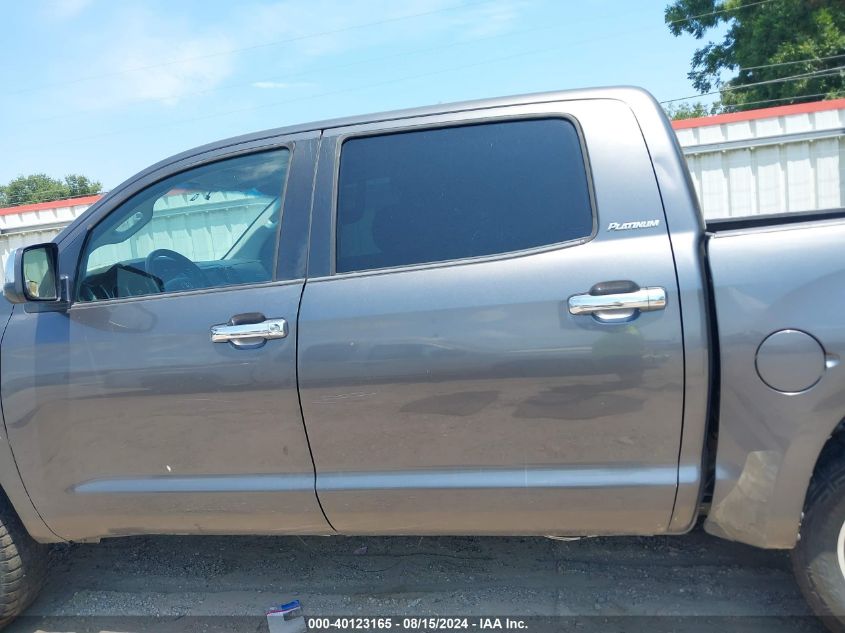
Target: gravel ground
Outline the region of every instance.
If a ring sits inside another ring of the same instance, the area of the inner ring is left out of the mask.
[[[51,631],[172,631],[265,630],[264,609],[295,598],[301,600],[306,615],[452,615],[570,616],[553,622],[556,629],[594,631],[824,631],[822,626],[810,616],[790,573],[788,554],[724,542],[697,531],[683,537],[594,539],[566,542],[537,538],[404,537],[396,538],[325,537],[139,537],[108,540],[98,545],[75,545],[58,549],[48,585],[26,615],[7,630],[18,632]],[[550,622],[528,622],[530,631]]]

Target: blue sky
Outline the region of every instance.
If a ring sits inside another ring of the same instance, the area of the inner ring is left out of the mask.
[[[688,36],[673,38],[662,21],[667,0],[350,0],[135,0],[36,0],[8,3],[0,49],[0,184],[19,174],[42,172],[58,177],[73,171],[100,180],[107,190],[156,160],[199,144],[250,131],[332,117],[475,98],[598,85],[631,84],[645,87],[662,100],[695,94],[686,76],[693,51],[701,43]]]

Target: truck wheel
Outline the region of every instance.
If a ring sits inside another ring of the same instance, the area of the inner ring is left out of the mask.
[[[812,609],[825,623],[830,630],[845,633],[845,445],[836,442],[830,450],[826,449],[821,457],[808,492],[799,540],[792,552],[793,569],[799,586]]]
[[[34,541],[24,527],[5,495],[0,490],[0,628],[5,626],[24,611],[36,597],[45,580],[48,564],[48,546]]]

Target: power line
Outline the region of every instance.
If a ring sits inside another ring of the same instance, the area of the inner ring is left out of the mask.
[[[814,78],[834,75],[839,74],[845,69],[845,65],[841,65],[833,68],[809,72],[781,78],[756,82],[735,86],[727,86],[715,91],[686,97],[660,101],[661,104],[664,104],[710,96],[758,86],[797,80],[808,78]]]
[[[738,105],[744,106],[751,105],[756,105],[803,99],[808,99],[812,98],[825,97],[827,93],[814,93],[812,94],[807,94],[771,99],[760,100],[748,102],[744,102],[741,104],[735,104]],[[717,114],[726,114],[731,112],[721,112]],[[732,104],[726,107],[734,107]],[[711,115],[702,115],[706,117]]]
[[[264,76],[234,83],[228,83],[208,89],[181,94],[180,98],[196,96],[218,92],[234,88],[240,88],[264,81],[282,81],[294,78],[312,75],[316,73],[375,63],[396,58],[416,55],[488,41],[558,28],[558,25],[548,25],[519,31],[499,34],[430,47],[416,49],[347,63],[324,66],[282,75]],[[96,107],[39,118],[22,121],[17,125],[25,125],[45,122],[64,118],[73,117],[80,113],[96,112],[101,110]],[[121,106],[159,101],[154,99],[144,98],[138,98],[122,102]]]
[[[736,11],[759,5],[767,4],[776,0],[758,0],[760,1],[734,7],[725,8],[689,17],[671,21],[664,23],[668,25],[684,22],[692,21],[692,20],[728,12],[731,11]]]
[[[230,83],[208,89],[182,94],[180,98],[209,94],[225,90],[247,86],[260,81],[277,81],[310,75],[316,72],[346,68],[407,56],[453,48],[459,46],[508,37],[512,37],[528,33],[558,28],[558,25],[549,25],[515,32],[501,34],[464,41],[430,47],[362,60],[345,64],[321,67],[284,75],[258,78],[242,82]],[[85,109],[21,122],[18,125],[29,125],[76,116],[80,112],[91,112],[98,111],[97,107]],[[730,8],[726,8],[670,22],[675,23],[692,20],[702,17],[734,10]],[[122,105],[138,104],[156,100],[145,98],[128,100]],[[746,7],[769,3],[775,0],[761,0],[745,6]],[[473,6],[472,4],[461,5],[465,7]]]
[[[488,4],[494,0],[477,0],[477,1],[438,9],[352,25],[336,29],[318,32],[242,47],[219,51],[202,55],[171,60],[154,64],[133,67],[107,73],[77,77],[59,82],[53,82],[6,93],[6,97],[38,91],[51,87],[62,86],[99,79],[103,79],[139,71],[149,70],[236,53],[266,48],[328,35],[332,35],[373,26],[377,26],[420,17],[424,17],[449,11],[469,8],[480,5]],[[776,0],[760,0],[743,6],[725,8],[664,23],[670,25],[719,14],[769,3]]]
[[[506,56],[483,60],[469,64],[451,67],[414,75],[396,78],[380,82],[303,97],[216,113],[204,116],[172,122],[161,126],[148,126],[144,128],[137,128],[133,131],[152,129],[213,118],[284,105],[300,101],[326,97],[362,89],[367,89],[440,74],[466,69],[540,53],[545,53],[561,49],[562,46],[526,51]],[[734,89],[750,87],[766,83],[775,83],[790,80],[796,80],[809,76],[819,76],[819,72],[831,74],[845,68],[845,65],[836,68],[779,79],[740,86]],[[125,132],[120,130],[86,138],[78,139],[69,142],[74,142],[118,134]],[[676,99],[660,103],[667,103],[684,99]],[[719,94],[718,91],[710,94]]]
[[[234,110],[219,112],[208,115],[174,121],[167,123],[113,131],[51,143],[50,147],[60,144],[74,143],[127,133],[163,128],[183,124],[267,108],[281,106],[303,101],[322,98],[359,90],[372,88],[475,67],[486,64],[499,62],[529,55],[545,53],[570,47],[576,44],[620,37],[633,31],[628,30],[621,32],[598,37],[593,37],[578,41],[567,41],[564,45],[553,47],[521,52],[513,55],[484,60],[472,64],[449,67],[426,73],[396,78],[389,80],[280,101],[262,104]],[[736,10],[737,8],[726,8],[684,19],[689,20],[704,16]],[[769,3],[776,0],[761,0],[738,8],[745,8]],[[24,146],[16,151],[24,151],[33,147],[28,148]],[[467,4],[462,6],[466,7],[473,5]]]
[[[826,61],[845,57],[845,54],[841,54],[837,55],[833,55],[824,57],[817,57],[791,61],[744,67],[740,69],[740,72],[748,70],[752,70],[775,67],[798,64],[798,63]]]
[[[830,76],[830,71],[845,68],[845,66],[840,66],[832,69],[822,69],[801,75],[779,79],[763,81],[734,87],[728,86],[719,90],[688,97],[668,100],[659,102],[665,104],[719,94],[725,91],[731,91],[771,83],[778,83],[789,80],[796,80],[813,75],[818,76]],[[791,65],[808,62],[818,62],[836,59],[845,58],[845,54],[818,57],[753,66],[742,68],[738,72]],[[666,23],[671,24],[694,19],[722,12],[726,10],[720,10]],[[729,10],[736,10],[748,8],[756,5],[765,4],[774,0],[761,0],[761,1],[739,6]]]
[[[749,102],[745,102],[736,105],[746,106],[747,105],[755,105],[787,101],[798,99],[806,99],[818,97],[824,97],[828,93],[813,93],[815,94],[798,95],[790,97],[785,97],[774,99],[768,99]],[[727,107],[732,107],[732,104]]]
[[[432,10],[361,23],[344,27],[276,40],[248,46],[219,51],[202,55],[171,60],[154,64],[133,67],[107,73],[79,77],[59,82],[54,82],[6,93],[9,96],[37,91],[51,87],[68,85],[86,81],[109,78],[129,73],[176,65],[193,61],[197,61],[232,54],[276,46],[329,35],[334,35],[359,29],[388,24],[420,17],[424,17],[453,10],[459,10],[492,2],[492,0],[477,0],[473,2],[450,6]]]
[[[132,128],[126,128],[87,136],[68,139],[37,146],[20,146],[16,148],[10,148],[6,151],[24,151],[92,140],[127,133],[151,130],[179,125],[251,111],[333,96],[340,94],[377,87],[465,69],[531,55],[545,53],[559,50],[576,45],[606,39],[616,39],[632,31],[627,30],[621,32],[611,33],[596,37],[585,38],[581,40],[571,40],[557,46],[525,51],[511,55],[483,60],[466,65],[454,66],[420,74],[400,77],[384,81],[342,89],[325,92],[233,110],[226,111],[159,124]]]
[[[552,52],[573,44],[569,42],[565,45],[525,51],[510,55],[491,58],[468,64],[449,67],[423,73],[395,78],[383,81],[359,85],[312,95],[214,113],[197,117],[172,121],[167,123],[113,131],[51,143],[43,147],[54,147],[61,144],[76,143],[127,133],[144,131],[192,123],[196,121],[205,120],[268,108],[283,106],[298,102],[335,96],[340,94],[369,89],[422,78],[476,67],[488,64],[501,62],[531,55]],[[27,149],[38,149],[34,147],[26,147],[12,148],[8,151],[23,151]],[[584,41],[592,41],[597,38],[591,38]]]

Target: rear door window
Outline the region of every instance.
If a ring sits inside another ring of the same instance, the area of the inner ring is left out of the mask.
[[[513,252],[586,238],[593,233],[593,216],[586,167],[578,132],[571,122],[562,118],[499,122],[422,130],[347,139],[342,146],[338,186],[335,271],[340,273],[454,260]]]

